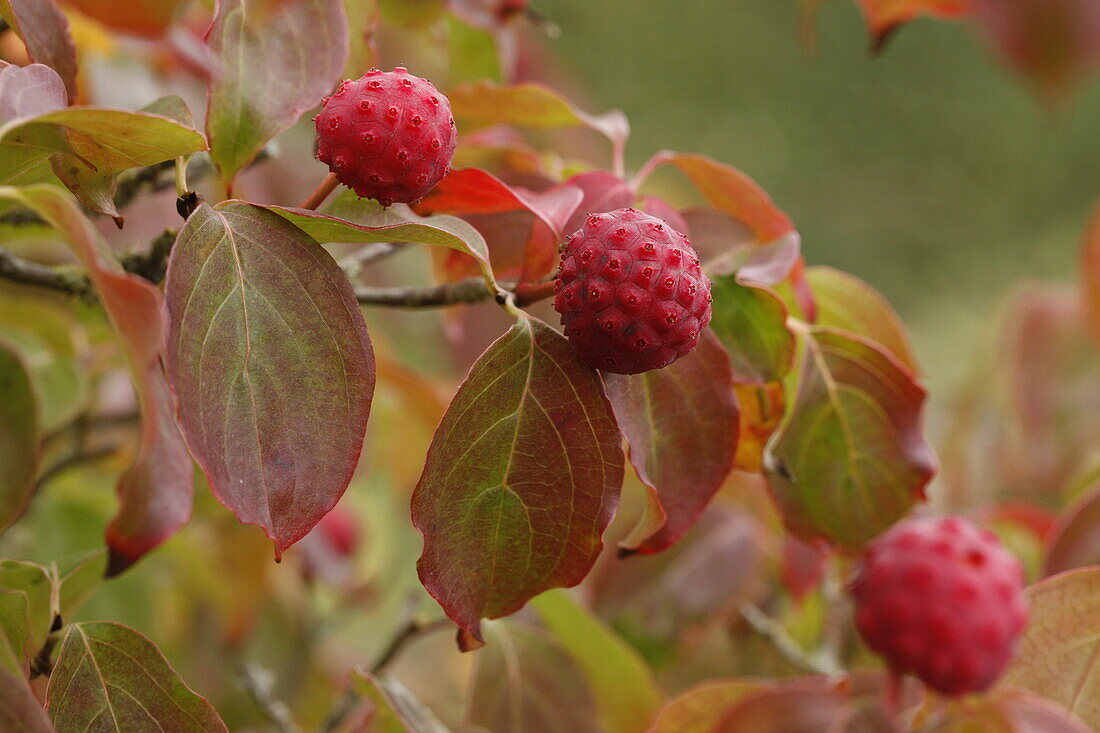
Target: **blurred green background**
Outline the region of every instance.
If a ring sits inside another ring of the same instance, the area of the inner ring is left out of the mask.
[[[597,108],[622,107],[633,124],[628,163],[635,167],[660,148],[703,152],[732,164],[754,177],[797,223],[809,263],[833,265],[868,280],[893,302],[911,329],[935,404],[942,401],[964,372],[975,343],[994,326],[999,302],[1012,284],[1024,279],[1074,278],[1080,234],[1100,191],[1100,87],[1084,88],[1061,109],[1049,108],[997,58],[976,30],[966,24],[919,20],[899,30],[880,56],[872,56],[864,23],[852,0],[829,0],[820,13],[816,54],[800,44],[797,0],[610,0],[542,0],[534,6],[560,26],[559,57],[591,95]]]

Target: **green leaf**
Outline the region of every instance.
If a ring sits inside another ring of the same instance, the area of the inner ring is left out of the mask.
[[[716,337],[705,331],[695,351],[667,367],[635,375],[604,374],[607,392],[620,428],[630,447],[630,460],[652,496],[645,515],[630,536],[619,542],[622,548],[647,553],[660,552],[678,541],[693,525],[732,470],[739,429],[739,410],[733,388],[730,361]]]
[[[0,730],[8,731],[12,733],[57,733],[23,676],[0,667]]]
[[[16,351],[14,345],[0,338],[0,468],[0,534],[24,513],[34,491],[40,460],[40,410],[30,369],[23,355]]]
[[[1042,581],[1028,588],[1026,594],[1030,605],[1028,626],[1019,642],[1014,659],[1004,677],[1004,682],[1021,687],[1062,705],[1093,729],[1100,728],[1100,637],[1097,633],[1096,619],[1100,619],[1100,567],[1088,567],[1069,571]]]
[[[0,671],[6,669],[21,675],[28,655],[29,626],[28,597],[26,592],[0,589]]]
[[[588,127],[606,136],[616,149],[621,149],[629,135],[629,124],[624,114],[617,109],[598,116],[593,116],[578,109],[556,91],[546,86],[530,82],[508,86],[486,81],[452,88],[448,94],[454,116],[459,123],[475,127],[497,124],[506,124],[534,129],[549,129],[580,126]]]
[[[261,526],[274,542],[277,556],[307,533],[336,503],[349,484],[361,451],[376,379],[370,339],[351,285],[336,263],[315,240],[286,219],[260,206],[230,201],[213,208],[202,204],[181,230],[169,264],[165,293],[168,328],[166,365],[179,405],[180,422],[193,454],[203,468],[213,491],[244,522]]]
[[[118,218],[112,199],[115,174],[126,169],[151,165],[206,149],[206,142],[201,132],[166,117],[151,113],[91,107],[72,107],[34,116],[15,119],[0,127],[0,141],[3,145],[64,154],[53,159],[54,172],[78,197],[85,206]]]
[[[123,733],[144,730],[205,733],[228,730],[209,703],[186,686],[156,647],[145,637],[122,625],[106,622],[90,622],[70,625],[60,647],[47,690],[47,710],[59,733],[92,730]]]
[[[21,293],[18,297],[0,293],[0,337],[12,342],[25,356],[39,401],[41,426],[44,433],[50,433],[67,424],[85,409],[89,394],[88,378],[78,361],[74,333],[78,333],[78,325],[70,313],[49,300]]]
[[[885,298],[865,282],[854,276],[830,267],[816,266],[807,269],[806,277],[817,304],[815,324],[843,330],[868,339],[882,346],[914,373],[920,373],[905,328],[897,314]]]
[[[726,349],[731,361],[734,383],[762,385],[782,380],[789,371],[794,358],[796,341],[787,324],[787,311],[781,300],[768,289],[740,284],[733,275],[720,275],[711,277],[713,316],[710,327]]]
[[[116,575],[180,528],[190,516],[193,491],[191,461],[177,427],[169,393],[161,366],[161,346],[163,342],[162,301],[160,291],[146,279],[124,272],[102,237],[68,194],[52,186],[40,185],[17,189],[0,187],[0,199],[10,199],[30,208],[60,232],[90,276],[124,351],[135,387],[142,416],[141,441],[136,459],[118,480],[119,512],[107,529],[107,541],[112,553],[109,572]]]
[[[52,577],[47,569],[34,563],[12,560],[0,560],[0,589],[20,594],[25,597],[25,626],[27,643],[24,650],[29,654],[33,654],[44,645],[56,614],[53,606],[55,585]]]
[[[921,432],[921,411],[926,393],[910,372],[879,346],[832,329],[815,327],[805,329],[805,355],[797,399],[768,448],[771,458],[768,474],[769,484],[789,530],[803,539],[822,538],[845,550],[856,551],[906,513],[919,500],[936,467],[936,460]]]
[[[439,215],[419,217],[409,211],[407,219],[391,210],[377,217],[379,223],[361,224],[303,209],[270,206],[265,208],[282,217],[319,243],[353,243],[376,242],[418,243],[446,247],[470,255],[477,260],[484,275],[491,280],[492,273],[487,246],[484,239],[473,226],[455,216]]]
[[[363,674],[355,679],[355,689],[373,704],[370,727],[371,733],[449,733],[449,729],[439,721],[435,714],[418,700],[396,679],[382,675]]]
[[[589,572],[602,547],[601,536],[616,509],[623,476],[623,459],[617,427],[597,373],[582,362],[562,336],[548,326],[525,315],[476,361],[451,403],[433,439],[424,469],[412,499],[412,520],[426,541],[418,566],[421,582],[457,624],[481,641],[480,618],[495,618],[515,612],[536,594],[553,587],[576,585]]]
[[[736,679],[710,680],[699,684],[671,700],[658,713],[648,733],[711,733],[727,711],[743,698],[762,690],[766,684],[758,680]]]
[[[550,634],[582,670],[591,690],[604,730],[608,733],[634,733],[645,730],[654,712],[660,705],[662,696],[650,670],[637,652],[614,633],[594,615],[581,608],[564,591],[552,590],[533,599],[531,605]]]
[[[271,138],[290,127],[304,112],[318,105],[339,79],[348,56],[348,28],[342,0],[248,0],[221,0],[207,39],[216,66],[210,86],[206,128],[211,143],[211,158],[229,185],[239,170],[249,163]]]
[[[486,647],[477,653],[465,717],[469,723],[497,733],[573,733],[602,730],[597,709],[583,671],[547,633],[529,624],[509,619],[486,626]]]
[[[448,18],[448,42],[450,83],[454,85],[474,82],[485,79],[499,82],[502,76],[500,60],[498,56],[496,39],[490,31],[469,25],[452,16]]]
[[[93,550],[59,563],[56,573],[58,612],[64,620],[69,620],[87,602],[102,583],[107,567],[108,553],[103,550]]]
[[[30,60],[49,66],[55,70],[64,83],[70,101],[75,101],[78,93],[76,48],[69,30],[68,20],[53,0],[0,0],[0,15],[24,42]]]
[[[345,79],[357,79],[378,64],[378,51],[374,38],[380,22],[380,12],[376,0],[343,0],[348,24],[349,52],[342,76]]]

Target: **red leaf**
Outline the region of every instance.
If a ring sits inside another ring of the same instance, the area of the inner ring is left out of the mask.
[[[732,470],[738,431],[739,411],[733,389],[729,358],[709,329],[694,352],[666,368],[637,375],[605,375],[607,391],[619,425],[630,446],[630,459],[641,479],[654,494],[665,516],[665,523],[655,532],[636,530],[619,545],[624,549],[648,554],[662,551],[678,541],[696,521]]]
[[[603,213],[630,206],[636,198],[634,191],[623,179],[611,173],[600,171],[592,171],[578,174],[569,179],[565,182],[582,190],[583,198],[575,211],[563,228],[564,234],[570,234],[581,228],[588,215],[595,213]]]
[[[275,544],[276,557],[306,534],[334,506],[348,486],[360,456],[376,375],[370,341],[351,283],[322,247],[289,220],[256,205],[230,201],[216,207],[200,206],[180,232],[169,265],[165,293],[168,328],[166,363],[185,437],[217,497],[244,522],[261,526]]]
[[[480,618],[498,618],[518,610],[533,596],[552,587],[576,585],[587,575],[602,547],[601,537],[617,507],[623,475],[623,458],[614,418],[597,373],[582,363],[562,336],[543,323],[523,315],[515,326],[488,348],[471,369],[440,424],[430,448],[425,467],[412,498],[412,519],[426,541],[418,566],[420,580],[448,615],[474,638],[481,641]]]
[[[25,679],[0,666],[0,730],[15,731],[22,733],[54,733],[55,729]]]
[[[511,187],[487,172],[474,167],[450,173],[421,201],[413,207],[420,214],[442,213],[458,215],[474,215],[471,221],[485,235],[498,275],[506,274],[502,264],[509,260],[518,261],[518,273],[525,281],[536,280],[549,272],[556,260],[556,248],[563,236],[563,228],[583,198],[582,192],[574,186],[563,184],[540,193]],[[520,241],[524,241],[523,249],[510,258],[507,250]],[[515,212],[528,212],[531,217],[500,217]],[[522,239],[515,234],[525,231],[528,235]],[[507,235],[498,237],[494,233]]]
[[[1087,73],[1100,68],[1100,4],[1092,0],[973,0],[979,23],[1007,61],[1051,98],[1063,97]]]
[[[107,540],[111,553],[108,574],[119,573],[182,527],[191,515],[193,466],[168,405],[169,399],[160,360],[163,335],[161,315],[162,298],[159,290],[145,279],[124,272],[96,230],[69,196],[51,185],[25,187],[12,197],[29,207],[62,232],[90,276],[118,336],[130,368],[142,414],[142,439],[136,459],[118,481],[119,513],[107,529]]]
[[[1073,568],[1091,565],[1100,565],[1100,484],[1094,484],[1092,489],[1085,493],[1060,516],[1051,533],[1048,549],[1044,574],[1050,576]]]
[[[180,0],[127,0],[123,5],[116,0],[64,0],[70,5],[75,7],[88,16],[115,30],[145,36],[158,36],[163,34],[172,20]]]
[[[1094,211],[1085,231],[1080,254],[1081,298],[1085,318],[1094,339],[1100,342],[1100,204]]]
[[[64,82],[70,102],[75,102],[78,93],[76,80],[77,62],[75,45],[70,34],[68,21],[53,0],[0,0],[0,13],[25,43],[28,55],[32,61],[44,64],[54,69]]]
[[[943,18],[956,18],[972,12],[973,0],[857,0],[867,19],[868,24],[874,39],[874,48],[880,48],[891,33],[900,25],[922,15]]]
[[[783,541],[781,575],[783,583],[795,600],[800,600],[819,586],[825,577],[829,555],[828,547],[822,543],[813,543],[805,542],[788,534]]]
[[[643,168],[636,186],[654,169],[663,164],[672,164],[688,177],[711,206],[730,215],[747,225],[761,244],[771,242],[795,230],[790,218],[776,206],[767,194],[756,182],[739,170],[701,154],[664,151],[654,156]]]

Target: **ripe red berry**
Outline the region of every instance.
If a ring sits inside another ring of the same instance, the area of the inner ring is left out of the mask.
[[[555,309],[561,314],[564,333],[583,360],[595,368],[626,375],[664,367],[693,350],[712,316],[710,283],[701,270],[698,258],[686,237],[656,217],[629,208],[589,216],[580,230],[569,236],[562,249],[562,259],[556,283]]]
[[[987,689],[1007,666],[1027,617],[1022,567],[993,534],[960,517],[910,519],[898,524],[871,545],[850,589],[856,601],[856,624],[867,645],[884,657],[895,672],[914,674],[933,689],[952,696]]]
[[[371,71],[356,81],[344,81],[335,93],[325,100],[323,108],[315,119],[318,142],[317,158],[329,166],[340,182],[352,189],[361,197],[377,199],[384,207],[396,202],[409,203],[420,199],[448,172],[457,137],[448,99],[426,80],[409,74],[406,69],[399,67],[392,72]]]

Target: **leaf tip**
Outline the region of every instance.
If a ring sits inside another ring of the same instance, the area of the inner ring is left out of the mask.
[[[126,571],[136,563],[138,558],[134,557],[130,557],[115,547],[109,545],[108,552],[108,560],[104,574],[104,577],[108,579],[116,577]]]

